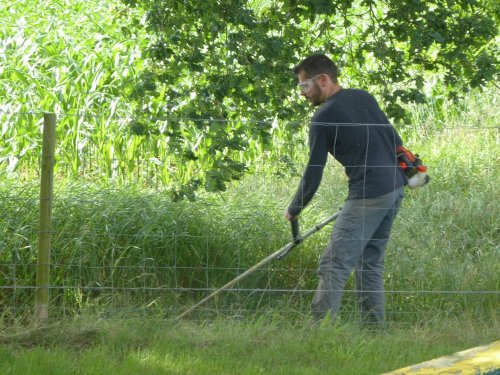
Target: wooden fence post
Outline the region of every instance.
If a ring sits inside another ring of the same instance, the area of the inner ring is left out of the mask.
[[[43,323],[47,321],[49,316],[49,297],[50,275],[50,258],[51,236],[51,221],[53,194],[53,175],[55,156],[54,158],[56,138],[56,115],[53,113],[44,114],[43,138],[41,172],[40,199],[39,227],[38,238],[38,252],[37,263],[36,286],[35,313],[35,321],[38,323]]]

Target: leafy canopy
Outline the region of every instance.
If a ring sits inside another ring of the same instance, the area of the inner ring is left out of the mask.
[[[455,97],[471,88],[482,86],[498,77],[498,48],[496,44],[498,12],[494,3],[469,0],[402,1],[398,0],[255,0],[251,1],[235,0],[199,1],[195,0],[123,0],[127,5],[144,10],[144,16],[136,21],[136,27],[145,27],[152,37],[146,52],[148,63],[138,85],[129,93],[136,104],[137,110],[132,132],[146,136],[168,136],[173,152],[190,161],[204,159],[200,172],[185,185],[191,190],[203,185],[208,190],[223,190],[227,181],[241,177],[247,167],[246,159],[236,156],[249,149],[249,142],[264,149],[269,146],[269,135],[274,125],[293,130],[293,124],[303,123],[307,105],[300,101],[291,69],[307,55],[318,52],[325,53],[338,63],[341,70],[341,84],[369,89],[379,98],[389,117],[396,121],[405,121],[404,103],[426,101],[426,85],[431,77],[438,77],[448,96]],[[203,146],[196,142],[201,133],[204,138]]]

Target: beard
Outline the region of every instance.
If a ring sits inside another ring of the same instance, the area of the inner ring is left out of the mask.
[[[323,101],[321,97],[321,91],[319,87],[315,82],[314,84],[311,88],[310,93],[306,95],[307,99],[310,101],[313,106],[318,106],[323,103]]]

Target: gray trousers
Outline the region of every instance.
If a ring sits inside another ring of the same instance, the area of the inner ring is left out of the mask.
[[[323,319],[329,310],[333,320],[337,316],[345,284],[354,268],[356,283],[356,297],[362,321],[368,323],[383,323],[385,312],[384,271],[384,258],[385,250],[393,223],[401,204],[403,196],[403,188],[399,188],[392,192],[375,198],[347,200],[336,221],[330,241],[320,259],[318,272],[319,282],[311,305],[313,317],[318,320]]]

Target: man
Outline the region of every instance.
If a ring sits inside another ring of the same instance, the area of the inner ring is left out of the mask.
[[[355,270],[357,300],[363,323],[383,323],[385,299],[383,281],[384,253],[392,225],[401,204],[406,178],[397,165],[396,148],[402,144],[401,139],[380,108],[373,96],[362,90],[341,88],[337,80],[337,67],[326,55],[312,55],[301,62],[294,70],[298,78],[301,93],[315,106],[320,106],[313,117],[309,133],[310,157],[298,189],[290,205],[285,211],[285,217],[289,220],[296,220],[298,215],[310,201],[319,187],[328,153],[342,164],[348,177],[348,197],[336,221],[330,241],[320,259],[318,272],[319,283],[311,305],[313,317],[318,320],[323,319],[330,311],[332,320],[337,315],[343,290],[350,273]]]

